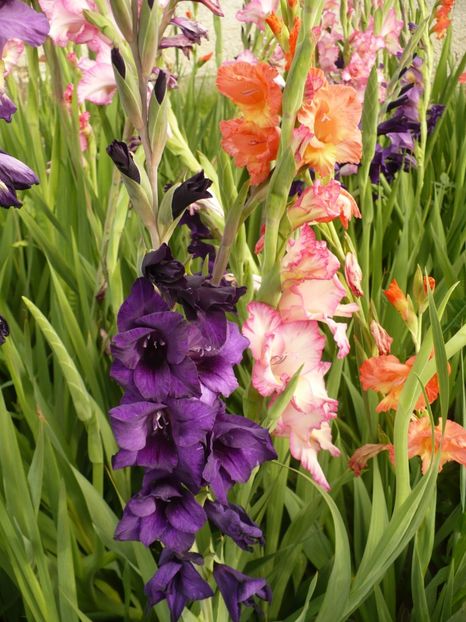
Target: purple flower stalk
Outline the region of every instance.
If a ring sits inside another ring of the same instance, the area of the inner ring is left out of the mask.
[[[201,556],[189,552],[199,531],[207,520],[245,550],[263,542],[262,532],[241,507],[228,502],[228,493],[235,484],[247,481],[255,468],[265,461],[276,457],[268,431],[244,417],[227,413],[221,398],[229,396],[238,386],[233,367],[240,362],[248,342],[241,334],[237,325],[226,317],[226,312],[235,313],[237,300],[246,290],[233,287],[225,281],[215,287],[205,275],[187,275],[182,263],[174,259],[168,246],[164,243],[160,248],[147,254],[142,266],[144,276],[136,280],[118,315],[118,333],[112,341],[113,362],[111,374],[125,390],[121,403],[110,411],[110,420],[119,448],[113,463],[115,468],[138,466],[146,470],[141,490],[128,501],[114,536],[122,540],[138,540],[149,546],[158,540],[165,546],[159,561],[159,570],[145,587],[151,605],[165,598],[170,608],[172,621],[178,620],[186,603],[212,596],[212,590],[192,565],[202,561]],[[240,604],[252,606],[254,594],[268,600],[269,590],[264,579],[253,579],[225,566],[217,566],[218,584],[233,618],[238,620]],[[174,211],[181,213],[194,200],[205,197],[210,183],[201,173],[182,185],[174,196]],[[228,582],[234,591],[227,596],[224,589]],[[173,310],[175,303],[184,311],[184,315]]]

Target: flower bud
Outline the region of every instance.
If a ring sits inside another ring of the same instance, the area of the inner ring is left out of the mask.
[[[377,347],[379,355],[388,355],[390,352],[391,346],[393,339],[388,333],[379,323],[374,320],[372,320],[370,324],[370,331]]]
[[[212,185],[212,181],[204,176],[204,172],[202,169],[200,172],[194,175],[181,184],[174,192],[172,204],[172,209],[173,217],[176,218],[183,212],[186,207],[202,199],[211,198],[211,194],[207,189]]]
[[[426,309],[428,305],[428,293],[429,289],[433,292],[435,288],[435,278],[428,276],[424,276],[420,267],[418,266],[414,277],[413,286],[413,297],[418,306],[419,312],[423,313]]]
[[[107,147],[107,152],[120,172],[134,181],[140,184],[140,172],[126,143],[115,140]]]
[[[139,23],[138,44],[142,67],[143,75],[149,75],[155,63],[159,45],[159,40],[158,36],[159,32],[158,4],[150,0],[142,0]]]
[[[126,68],[124,60],[118,49],[119,48],[112,48],[111,53],[111,61],[114,67],[118,72],[124,80],[126,76]]]
[[[345,266],[344,270],[346,279],[351,290],[353,294],[357,297],[363,296],[363,292],[361,287],[362,275],[362,271],[357,260],[356,256],[352,253],[347,253],[345,260]]]
[[[121,32],[130,44],[133,39],[133,34],[131,10],[129,0],[110,0],[111,9],[115,20]]]
[[[143,125],[141,109],[141,99],[139,93],[138,87],[133,76],[136,76],[136,68],[131,66],[130,58],[125,61],[118,48],[113,48],[111,54],[111,58],[118,91],[122,105],[127,116],[133,125],[137,130],[141,130]],[[130,63],[129,71],[127,71],[127,64]]]
[[[154,95],[159,105],[161,105],[165,96],[167,87],[167,75],[164,71],[160,69],[158,73],[156,81],[154,87]]]
[[[6,337],[8,337],[10,330],[9,332],[9,327],[7,322],[4,317],[0,315],[0,345],[4,345]]]
[[[415,336],[417,332],[418,321],[416,315],[412,301],[410,297],[405,295],[397,283],[396,279],[393,279],[388,288],[384,293],[388,301],[391,303],[401,316],[411,333]]]

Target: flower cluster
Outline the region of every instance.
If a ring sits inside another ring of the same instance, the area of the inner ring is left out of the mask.
[[[224,63],[219,69],[217,77],[217,89],[234,102],[242,112],[243,117],[220,122],[223,149],[234,158],[235,164],[240,167],[246,166],[251,178],[251,184],[256,185],[264,181],[269,175],[271,163],[277,156],[280,135],[279,126],[281,109],[282,93],[278,83],[279,75],[276,69],[264,62],[259,62],[253,58],[251,62],[241,61]]]
[[[438,39],[442,39],[444,37],[447,30],[451,26],[451,21],[450,14],[455,4],[455,0],[442,0],[436,8],[434,16],[435,18],[435,22],[433,27],[433,31]]]
[[[392,181],[396,173],[401,169],[408,170],[417,164],[414,155],[415,141],[419,139],[421,131],[419,112],[419,107],[424,91],[424,79],[422,73],[422,59],[416,55],[410,67],[403,72],[400,79],[400,90],[399,97],[388,104],[387,109],[391,114],[390,118],[379,124],[377,130],[378,136],[386,136],[389,142],[388,146],[383,147],[379,144],[376,145],[376,151],[370,169],[370,175],[373,182],[378,184],[381,172],[388,181]],[[444,105],[432,104],[427,111],[427,127],[429,133],[433,131],[444,109]]]
[[[120,449],[114,458],[114,467],[137,466],[144,468],[143,488],[128,501],[116,531],[116,537],[123,540],[139,540],[148,546],[159,540],[165,547],[159,561],[159,570],[145,587],[151,604],[167,598],[173,621],[179,618],[186,602],[211,596],[213,591],[192,565],[202,563],[201,555],[188,552],[206,520],[245,549],[262,540],[262,532],[249,518],[244,509],[228,502],[228,492],[236,482],[247,482],[254,468],[275,455],[268,432],[248,419],[228,412],[221,398],[229,396],[237,387],[233,366],[241,361],[247,342],[234,322],[227,319],[226,312],[234,312],[237,301],[245,289],[235,288],[225,282],[215,287],[206,276],[185,274],[184,265],[173,258],[167,244],[145,256],[142,277],[136,280],[118,315],[118,333],[112,341],[113,362],[111,374],[125,390],[121,404],[110,411],[112,427]],[[240,604],[251,605],[254,593],[261,598],[271,597],[264,580],[248,577],[222,564],[216,564],[213,573],[233,620],[238,620]],[[176,303],[184,314],[172,309]]]

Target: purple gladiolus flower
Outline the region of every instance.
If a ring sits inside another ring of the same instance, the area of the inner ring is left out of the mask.
[[[171,251],[167,244],[163,243],[157,250],[147,253],[144,258],[142,265],[142,271],[145,277],[151,280],[159,286],[185,285],[186,282],[184,278],[185,270],[184,265],[173,258]]]
[[[17,109],[14,103],[10,99],[7,95],[5,91],[0,88],[0,119],[2,119],[9,123],[11,122],[13,116]]]
[[[199,490],[201,483],[202,471],[205,465],[205,443],[207,434],[212,428],[218,410],[218,406],[210,405],[198,399],[190,399],[166,400],[165,404],[146,401],[129,401],[126,394],[121,405],[110,410],[112,428],[120,450],[114,459],[114,468],[135,465],[153,469],[164,469],[172,474],[176,470],[177,478],[192,489]]]
[[[216,251],[214,246],[205,242],[206,239],[211,239],[212,235],[208,227],[204,225],[198,213],[190,213],[190,210],[186,210],[181,219],[180,224],[185,225],[189,228],[191,236],[191,241],[188,247],[188,252],[195,258],[199,258],[204,259],[209,256],[209,273],[212,272],[216,255]]]
[[[112,344],[112,353],[115,359],[112,369],[112,375],[122,386],[127,387],[129,382],[134,384],[144,398],[160,401],[167,396],[182,397],[201,394],[195,365],[188,357],[188,325],[180,314],[168,310],[166,303],[153,289],[149,282],[144,279],[138,279],[133,287],[132,292],[120,309],[118,316],[118,324],[120,331],[114,338]],[[140,306],[141,295],[145,306]],[[147,290],[147,286],[153,290],[150,294]],[[147,294],[149,298],[143,298]]]
[[[210,587],[194,568],[193,563],[200,565],[204,562],[199,554],[191,553],[180,555],[165,548],[161,554],[159,561],[159,568],[153,578],[146,584],[145,589],[150,605],[153,606],[166,598],[171,614],[171,622],[177,622],[184,608],[188,602],[212,597],[213,593]]]
[[[180,28],[184,36],[188,39],[194,44],[200,44],[203,38],[208,39],[208,32],[202,25],[195,21],[182,17],[178,16],[173,18],[170,23]]]
[[[9,326],[7,322],[4,317],[0,315],[0,345],[4,344],[6,339],[9,335]]]
[[[17,38],[32,46],[37,47],[43,43],[49,31],[49,24],[47,19],[44,14],[37,12],[18,0],[0,0],[0,54],[8,39]]]
[[[28,189],[34,184],[38,184],[39,180],[31,169],[23,163],[10,155],[0,150],[0,206],[5,208],[12,207],[19,207],[23,204],[17,199],[16,190],[23,190]]]
[[[238,383],[232,367],[241,362],[244,350],[248,347],[249,342],[241,333],[237,325],[231,322],[226,321],[226,339],[215,346],[219,339],[215,336],[212,340],[211,331],[206,335],[206,328],[213,324],[208,321],[192,323],[189,332],[189,349],[191,358],[196,364],[201,383],[212,391],[228,397],[237,387]],[[223,322],[220,329],[223,336]]]
[[[222,503],[227,503],[227,492],[235,482],[246,482],[249,478],[253,469],[264,461],[276,458],[276,453],[272,445],[268,431],[245,417],[223,413],[219,413],[215,422],[210,441],[210,453],[203,474],[204,478]]]
[[[264,542],[262,531],[249,517],[243,508],[234,504],[229,504],[225,505],[217,501],[211,501],[207,500],[204,505],[204,509],[210,522],[220,529],[220,531],[232,538],[239,547],[248,551],[252,550],[251,546],[258,543],[263,544]]]
[[[183,212],[185,208],[194,203],[203,199],[211,198],[213,196],[208,192],[208,188],[212,185],[212,181],[205,177],[203,169],[201,171],[184,181],[175,191],[173,195],[172,208],[173,217],[176,218]]]
[[[148,546],[157,540],[161,541],[165,546],[177,552],[187,551],[192,545],[196,534],[206,521],[206,514],[189,490],[180,484],[177,478],[159,471],[149,471],[144,477],[142,489],[129,500],[124,510],[123,515],[116,528],[115,538],[121,540],[137,540]]]
[[[241,605],[257,608],[254,597],[257,597],[263,600],[271,601],[272,596],[271,591],[265,579],[254,578],[239,572],[232,568],[226,565],[214,563],[214,567],[213,574],[231,617],[233,622],[239,622],[241,610]]]

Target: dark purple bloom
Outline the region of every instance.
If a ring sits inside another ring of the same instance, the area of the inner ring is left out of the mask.
[[[383,174],[388,182],[393,180],[397,172],[401,170],[408,171],[412,167],[416,166],[416,161],[413,155],[406,151],[400,150],[391,146],[384,149],[380,145],[376,145],[376,150],[370,168],[370,176],[373,183],[379,183],[380,179],[380,174]]]
[[[379,124],[377,130],[378,134],[382,135],[390,133],[411,131],[417,134],[419,133],[420,124],[418,120],[413,120],[405,114],[399,108],[399,113],[395,115],[390,119]]]
[[[2,119],[9,123],[11,122],[13,114],[15,113],[17,109],[14,103],[10,99],[4,91],[0,88],[0,119]]]
[[[257,597],[263,600],[271,601],[272,596],[271,591],[265,579],[254,578],[244,574],[226,565],[214,563],[213,575],[224,600],[233,622],[240,622],[241,605],[257,608],[254,597]]]
[[[435,128],[445,109],[445,105],[439,104],[434,104],[430,106],[427,112],[427,128],[429,133],[433,132]]]
[[[120,309],[118,316],[118,324],[120,331],[114,338],[112,344],[112,353],[115,359],[111,374],[125,389],[129,383],[133,383],[144,398],[162,402],[167,397],[183,397],[201,394],[196,367],[188,356],[188,326],[182,315],[168,310],[166,303],[153,289],[149,281],[143,278],[137,280],[130,295]],[[150,298],[145,298],[146,293]]]
[[[171,622],[177,622],[184,608],[188,602],[212,597],[213,593],[210,587],[194,568],[193,563],[201,565],[203,561],[201,555],[194,553],[187,553],[179,555],[168,549],[163,549],[159,561],[159,567],[155,575],[145,586],[145,591],[151,606],[155,605],[166,598],[170,610]]]
[[[120,172],[134,181],[140,184],[140,174],[137,166],[129,149],[127,144],[121,141],[114,140],[107,148],[107,153],[113,161]]]
[[[304,190],[305,189],[305,185],[304,181],[300,180],[294,180],[291,185],[289,193],[290,198],[297,195],[299,196]]]
[[[267,430],[244,417],[224,413],[220,413],[215,422],[210,441],[210,453],[203,474],[204,478],[222,503],[227,503],[227,492],[235,482],[246,482],[249,478],[253,469],[264,461],[276,458],[276,454],[271,442],[270,436]]]
[[[144,258],[142,265],[142,273],[146,278],[151,280],[159,286],[170,286],[175,284],[184,285],[185,281],[184,277],[185,271],[184,265],[173,258],[171,251],[167,244],[163,243],[157,250],[147,253]]]
[[[246,291],[246,287],[235,287],[224,281],[218,286],[211,284],[207,276],[199,275],[186,276],[187,285],[186,289],[177,291],[177,300],[183,307],[188,318],[192,320],[196,319],[199,314],[210,314],[221,311],[223,313],[236,311],[236,305],[239,299]]]
[[[211,239],[212,235],[209,229],[202,221],[199,214],[195,212],[191,214],[189,210],[186,210],[181,219],[180,224],[185,225],[189,228],[191,236],[191,241],[188,247],[188,252],[195,258],[197,257],[203,259],[209,256],[209,272],[212,272],[216,254],[215,247],[211,244],[205,242],[206,239]]]
[[[16,190],[23,190],[28,189],[34,184],[38,184],[39,180],[31,169],[23,163],[10,155],[0,150],[0,206],[7,208],[11,206],[19,208],[22,204],[18,199],[16,195]]]
[[[201,485],[202,471],[205,465],[205,443],[207,434],[212,429],[218,408],[197,399],[188,399],[166,400],[164,404],[146,401],[128,401],[132,397],[131,392],[127,392],[120,406],[110,410],[112,428],[120,450],[114,459],[114,468],[136,465],[154,469],[164,469],[171,473],[176,472],[178,479],[193,489],[199,489]]]
[[[203,322],[192,322],[189,331],[189,349],[191,358],[196,364],[201,383],[214,392],[228,397],[237,387],[238,383],[232,367],[241,362],[243,354],[249,343],[247,339],[243,337],[237,325],[232,322],[226,321],[226,339],[217,345],[218,338],[212,339],[211,334],[205,335],[205,328],[213,324],[210,320]],[[220,331],[223,336],[223,323],[221,323]]]
[[[0,0],[0,54],[8,39],[17,38],[35,47],[41,45],[44,41],[49,31],[49,24],[47,19],[44,14],[37,12],[18,0]]]
[[[173,217],[176,218],[181,215],[185,208],[194,203],[202,199],[211,198],[212,195],[208,192],[208,188],[212,185],[212,181],[204,176],[204,171],[202,170],[185,181],[175,190],[172,203],[172,209]]]
[[[196,44],[200,44],[203,37],[208,39],[208,31],[204,28],[198,22],[188,19],[184,17],[175,17],[169,22],[172,24],[180,28],[183,34],[191,43]]]
[[[263,544],[264,542],[262,531],[249,517],[243,508],[234,504],[229,504],[225,505],[217,501],[211,501],[207,500],[204,505],[204,509],[210,522],[216,526],[220,531],[232,538],[239,547],[248,551],[252,550],[251,546],[258,543]]]
[[[187,37],[183,34],[179,34],[174,36],[166,37],[162,38],[159,44],[159,49],[177,48],[181,50],[188,59],[193,48],[193,44],[190,38]]]
[[[4,317],[0,315],[0,345],[4,344],[6,339],[9,335],[9,327],[7,322]]]
[[[177,478],[159,471],[149,471],[144,477],[142,490],[129,500],[124,510],[123,515],[116,528],[115,538],[121,540],[137,540],[148,546],[157,540],[177,552],[187,551],[192,545],[196,534],[206,521],[206,514],[193,495],[189,490],[180,484]]]

